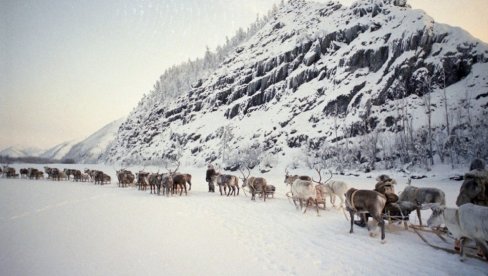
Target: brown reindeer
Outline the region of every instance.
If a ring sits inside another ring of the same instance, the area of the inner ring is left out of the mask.
[[[153,173],[148,176],[148,180],[150,188],[150,193],[152,194],[157,192],[158,196],[160,193],[160,189],[162,182],[162,175],[157,172],[158,173]]]
[[[310,181],[312,180],[312,178],[308,176],[304,175],[298,176],[300,175],[289,175],[289,173],[287,169],[285,169],[285,176],[284,183],[288,185],[292,185],[293,182],[297,179],[305,180]]]
[[[219,187],[220,194],[223,195],[222,190],[223,190],[225,195],[229,196],[231,194],[235,195],[233,196],[239,195],[239,182],[238,177],[233,175],[221,174],[220,173],[217,175],[213,177],[215,177],[215,181]],[[228,188],[228,192],[227,194],[227,190]]]
[[[173,193],[173,178],[170,174],[166,173],[164,174],[162,174],[161,185],[161,187],[158,187],[158,195],[160,194],[160,190],[162,187],[163,195],[164,195],[168,196]]]
[[[182,194],[184,189],[185,195],[187,195],[187,189],[186,185],[187,181],[186,180],[186,176],[182,174],[174,174],[172,175],[173,181],[173,192],[176,192],[176,194],[179,189],[180,193],[180,197]]]
[[[116,171],[116,173],[119,183],[119,187],[126,187],[134,183],[135,178],[134,174],[130,171],[125,169],[120,169],[122,170]]]
[[[76,170],[72,169],[66,169],[66,167],[63,171],[66,175],[69,181],[70,179],[71,181],[71,176],[74,175],[74,171]]]
[[[35,168],[28,168],[28,172],[27,175],[29,179],[37,179],[44,178],[44,173],[41,171]]]
[[[359,190],[354,188],[350,188],[345,194],[346,208],[350,215],[350,233],[353,233],[354,218],[354,214],[363,215],[367,213],[376,220],[378,224],[381,228],[381,239],[383,243],[385,237],[384,226],[385,224],[382,215],[383,210],[385,207],[387,199],[384,195],[378,192],[370,190]]]
[[[111,178],[110,176],[106,174],[102,171],[95,170],[94,172],[94,176],[95,184],[101,184],[99,185],[108,184],[111,182]]]
[[[80,170],[74,169],[72,170],[73,180],[77,182],[79,181],[82,181],[82,172]]]
[[[136,178],[137,180],[136,185],[137,185],[139,190],[146,190],[148,185],[149,185],[148,176],[149,176],[149,172],[139,171],[140,172],[136,173]]]
[[[52,180],[56,180],[60,181],[61,179],[60,170],[57,168],[52,168],[51,171],[51,178]]]
[[[181,162],[177,160],[176,164],[176,168],[173,170],[169,169],[166,165],[166,169],[168,170],[168,175],[171,176],[173,185],[172,190],[172,194],[178,193],[179,190],[181,196],[184,190],[185,194],[186,196],[187,194],[187,187],[186,185],[189,181],[190,185],[190,190],[191,188],[191,175],[187,174],[178,173],[177,171],[181,164]]]
[[[243,176],[242,180],[243,180],[242,188],[247,187],[245,186],[249,187],[251,194],[252,195],[251,200],[255,200],[255,195],[261,193],[261,197],[262,196],[264,201],[266,201],[266,198],[265,193],[266,195],[267,182],[265,178],[261,177],[256,177],[250,176],[250,171],[247,167],[248,175],[244,174],[243,170],[239,169],[239,170]]]
[[[22,178],[27,178],[28,176],[28,169],[26,168],[21,168],[19,171],[21,179]]]
[[[4,166],[3,171],[5,177],[9,178],[13,178],[18,177],[18,173],[17,175],[15,168],[10,167],[6,166]]]

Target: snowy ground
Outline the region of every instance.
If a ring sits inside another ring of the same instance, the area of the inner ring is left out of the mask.
[[[276,170],[265,177],[278,188],[276,198],[265,202],[258,200],[254,202],[242,194],[238,197],[222,197],[217,193],[209,195],[204,178],[205,169],[183,170],[193,173],[194,184],[189,196],[159,197],[131,188],[118,188],[116,184],[96,186],[91,183],[41,181],[0,178],[0,275],[225,275],[328,275],[338,273],[348,275],[379,274],[404,275],[488,275],[488,263],[472,259],[461,263],[457,256],[434,250],[423,243],[414,233],[395,226],[386,233],[387,244],[381,244],[379,238],[369,237],[367,230],[356,227],[354,234],[349,234],[349,224],[341,211],[333,209],[322,211],[320,218],[311,210],[304,215],[293,207],[284,195],[287,190],[283,183],[283,170]],[[447,180],[452,171],[445,167],[440,167],[427,179],[414,181],[413,185],[439,187],[446,192],[448,205],[453,206],[461,183]],[[363,174],[359,177],[335,177],[347,181],[351,187],[373,189],[377,172],[370,178]],[[406,180],[401,174],[395,174],[398,184],[397,191],[403,190]],[[60,168],[73,167],[84,169],[86,165],[59,165]],[[96,166],[111,173],[114,178],[114,169],[110,167]],[[412,214],[412,222],[418,219]],[[430,214],[426,210],[424,218]]]

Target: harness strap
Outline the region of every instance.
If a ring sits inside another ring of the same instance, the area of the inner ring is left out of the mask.
[[[415,202],[416,202],[419,206],[420,202],[417,198],[418,196],[419,188],[415,187],[412,188],[415,188],[414,197]]]
[[[455,214],[457,225],[461,226],[460,221],[459,213],[459,209],[460,208],[456,209]]]
[[[355,190],[351,195],[351,199],[350,200],[351,206],[353,210],[354,211],[356,212],[357,211],[355,206],[354,201],[353,199],[355,195],[359,190]]]

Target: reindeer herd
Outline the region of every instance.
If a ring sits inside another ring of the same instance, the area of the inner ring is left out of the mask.
[[[339,208],[343,208],[343,202],[350,216],[350,233],[353,233],[354,224],[371,229],[368,224],[368,217],[372,217],[375,223],[381,227],[381,243],[385,241],[385,221],[399,220],[403,221],[406,229],[410,213],[416,209],[421,228],[422,222],[420,210],[431,209],[432,213],[427,223],[430,228],[438,229],[442,225],[446,226],[448,230],[460,245],[455,248],[460,251],[461,261],[465,259],[465,245],[467,240],[473,240],[478,247],[478,257],[483,257],[488,261],[488,171],[483,161],[474,160],[470,168],[470,172],[465,174],[456,203],[460,208],[446,208],[445,192],[436,188],[410,186],[410,180],[407,187],[397,196],[394,190],[395,181],[386,175],[379,176],[374,190],[362,190],[354,188],[348,188],[347,184],[341,181],[330,181],[331,177],[323,183],[320,170],[316,170],[321,178],[317,181],[308,176],[289,175],[287,170],[284,183],[291,186],[287,196],[293,200],[294,205],[305,213],[308,206],[314,206],[319,216],[319,205],[323,204],[326,210],[326,196],[328,195],[333,206],[337,195],[341,201]],[[355,215],[359,216],[360,220],[354,220]],[[376,235],[370,231],[371,236]]]
[[[181,196],[184,192],[186,196],[191,189],[192,181],[191,183],[192,178],[191,174],[177,172],[180,165],[178,161],[176,169],[172,170],[167,168],[168,172],[166,173],[159,173],[159,171],[155,173],[146,172],[144,169],[136,173],[135,175],[130,171],[126,169],[117,170],[116,173],[119,187],[137,186],[138,190],[145,191],[149,188],[151,194],[161,195],[166,196],[177,194]]]
[[[458,196],[456,204],[463,207],[459,209],[446,208],[445,194],[442,190],[435,188],[408,186],[397,196],[394,189],[395,181],[386,175],[379,176],[374,190],[362,190],[350,187],[343,181],[332,180],[332,172],[327,180],[323,181],[321,170],[315,169],[319,177],[318,181],[306,175],[290,175],[286,169],[284,183],[291,188],[286,195],[293,203],[295,207],[305,213],[310,206],[315,207],[318,216],[320,208],[326,210],[326,202],[327,196],[333,206],[349,212],[350,228],[352,234],[354,224],[371,229],[368,224],[368,218],[372,217],[375,223],[374,228],[379,225],[381,229],[381,242],[385,240],[385,220],[391,221],[396,220],[403,221],[406,229],[410,213],[416,209],[421,227],[422,223],[420,209],[432,209],[433,213],[428,222],[428,226],[440,226],[443,222],[461,241],[461,250],[465,239],[474,239],[483,252],[484,256],[488,256],[488,189],[488,171],[484,165],[474,168],[465,175],[465,179]],[[192,174],[177,172],[180,165],[178,161],[176,168],[172,170],[167,168],[167,173],[152,173],[142,170],[134,174],[130,170],[124,169],[116,170],[116,175],[119,187],[132,187],[136,186],[138,190],[145,191],[149,188],[151,194],[166,196],[188,194],[192,185]],[[240,168],[241,177],[217,172],[209,179],[212,185],[218,185],[221,196],[238,196],[241,189],[250,192],[252,201],[258,197],[265,201],[268,197],[273,197],[277,188],[262,177],[251,176],[250,170],[246,168],[246,172]],[[84,182],[90,181],[101,185],[111,183],[111,177],[102,171],[85,169],[83,172],[75,169],[66,169],[62,170],[45,166],[43,171],[33,168],[21,168],[18,174],[14,168],[4,165],[0,170],[0,175],[7,178],[43,179],[45,174],[51,180],[68,180]],[[339,206],[335,205],[337,196],[340,201]],[[468,220],[459,218],[460,214],[466,218],[473,218]],[[353,220],[356,215],[361,220]],[[371,230],[369,235],[374,236]],[[242,181],[241,188],[238,185]]]

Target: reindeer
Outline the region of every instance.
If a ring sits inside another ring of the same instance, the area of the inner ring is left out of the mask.
[[[5,177],[10,178],[16,177],[19,175],[15,173],[17,172],[16,171],[15,168],[10,167],[6,166],[3,167],[3,172]]]
[[[89,181],[93,182],[95,181],[94,176],[94,172],[96,171],[92,170],[86,169],[84,171],[85,175],[86,173],[89,177]]]
[[[21,168],[19,171],[21,179],[22,178],[27,178],[28,176],[28,169],[24,168]]]
[[[173,186],[171,188],[172,194],[178,193],[178,189],[180,192],[180,196],[181,196],[184,190],[186,196],[187,194],[187,189],[186,184],[190,182],[190,190],[191,188],[191,175],[187,174],[178,173],[177,171],[181,164],[181,162],[177,160],[176,164],[176,168],[173,170],[169,169],[167,166],[165,167],[168,172],[168,174],[172,179],[172,184]],[[167,180],[166,183],[170,183]]]
[[[41,179],[42,178],[43,180],[44,176],[44,172],[40,171],[37,171],[36,176],[35,175],[36,179]]]
[[[149,172],[139,171],[140,172],[136,173],[136,177],[137,181],[136,185],[137,185],[139,190],[143,190],[144,191],[146,190],[148,185],[149,185],[148,176],[149,176]]]
[[[182,194],[184,189],[185,195],[187,195],[186,180],[186,179],[185,175],[181,174],[174,174],[173,176],[172,174],[173,182],[173,193],[180,191],[180,197]]]
[[[422,226],[422,222],[420,208],[421,205],[431,203],[436,203],[440,205],[445,206],[445,194],[442,190],[435,188],[424,187],[420,188],[413,186],[407,186],[404,191],[400,193],[399,197],[398,202],[404,205],[404,202],[410,202],[418,207],[414,209],[416,209],[419,220],[420,226]]]
[[[94,176],[95,184],[97,184],[97,183],[101,185],[110,183],[111,181],[111,177],[103,172],[104,171],[99,171],[95,170],[94,172]]]
[[[52,179],[52,176],[53,168],[45,166],[44,168],[44,172],[47,174],[47,178],[50,179]]]
[[[332,180],[333,175],[331,171],[329,171],[330,175],[328,179],[322,182],[321,168],[314,168],[317,173],[318,173],[319,179],[318,181],[312,179],[312,181],[318,184],[316,188],[320,194],[324,204],[324,208],[326,208],[326,195],[328,195],[331,203],[333,207],[337,207],[335,205],[336,195],[341,201],[339,208],[343,208],[344,202],[344,195],[348,188],[346,183],[342,181]]]
[[[370,190],[359,190],[354,188],[350,188],[345,195],[346,210],[350,213],[350,233],[353,233],[354,218],[354,214],[359,214],[363,216],[367,213],[375,219],[381,228],[381,241],[384,242],[385,235],[384,228],[385,224],[382,215],[383,210],[386,204],[386,197],[382,194],[378,192]],[[370,236],[373,236],[372,232],[370,232]]]
[[[135,177],[132,172],[125,169],[120,169],[122,170],[116,171],[116,173],[119,183],[119,187],[125,187],[132,184],[135,178]]]
[[[317,216],[319,216],[319,210],[317,198],[317,192],[316,188],[314,184],[311,180],[304,180],[297,178],[291,185],[291,190],[292,198],[296,208],[300,207],[300,209],[303,209],[303,213],[305,213],[310,202],[316,206]],[[297,205],[297,201],[299,202],[299,206]]]
[[[428,207],[433,210],[432,214],[427,223],[430,228],[438,227],[444,224],[456,240],[461,240],[460,245],[460,259],[462,262],[465,258],[464,246],[467,239],[475,241],[479,248],[479,254],[483,256],[488,260],[488,207],[467,203],[462,205],[458,208],[447,208],[436,203],[424,207]]]
[[[67,176],[68,180],[71,180],[71,176],[74,175],[74,171],[76,170],[72,169],[65,169],[67,168],[63,169],[63,171]]]
[[[297,179],[306,180],[311,181],[312,179],[311,177],[303,175],[299,176],[300,175],[289,175],[288,169],[285,169],[285,176],[284,183],[288,185],[290,185]]]
[[[161,185],[162,186],[158,187],[158,196],[160,193],[161,187],[164,195],[166,194],[167,198],[170,194],[171,193],[173,193],[173,178],[170,174],[166,173],[162,174],[161,182]]]
[[[37,180],[37,173],[39,172],[38,169],[32,168],[28,168],[27,176],[29,179],[33,179],[36,178]]]
[[[191,184],[192,186],[191,182],[192,176],[191,174],[181,173],[177,173],[177,175],[181,175],[184,180],[185,190],[186,188],[186,184],[188,184],[188,191],[192,190],[191,189]]]
[[[44,172],[41,171],[35,168],[29,168],[28,171],[28,175],[29,179],[35,179],[37,180],[41,178],[44,178]]]
[[[153,190],[155,195],[156,193],[156,188],[157,190],[158,196],[162,182],[162,175],[157,172],[158,173],[153,173],[148,176],[148,180],[150,188],[150,193],[153,194]]]
[[[243,171],[239,167],[239,170],[243,176],[242,181],[243,181],[242,188],[248,186],[252,196],[250,200],[255,200],[255,195],[259,193],[261,193],[264,201],[266,201],[266,194],[265,196],[267,186],[267,182],[265,178],[261,177],[256,177],[250,176],[250,172],[249,168],[246,167],[248,173],[246,176]]]
[[[233,196],[239,195],[239,179],[237,176],[225,174],[220,174],[219,172],[219,174],[215,176],[215,181],[219,187],[219,190],[222,197],[223,193],[222,195],[222,189],[224,190],[224,194],[228,196],[231,194],[235,195]],[[226,191],[228,188],[228,194]],[[237,193],[236,195],[236,191],[237,189]]]
[[[61,177],[59,169],[56,168],[52,168],[50,171],[50,175],[52,180],[56,180],[60,181],[61,179]]]
[[[81,176],[81,180],[82,182],[86,182],[90,181],[90,175],[87,173],[82,173]]]
[[[73,180],[76,181],[81,181],[82,179],[81,180],[82,176],[82,172],[80,170],[74,169],[72,170]]]
[[[210,175],[210,180],[212,183],[216,183],[219,187],[219,191],[221,195],[225,194],[228,196],[232,193],[235,197],[236,193],[236,189],[237,191],[237,195],[239,195],[239,179],[238,177],[233,175],[223,174],[220,171],[220,167],[219,170],[215,172],[215,174],[211,176]],[[228,188],[228,193],[227,191]]]
[[[93,180],[94,178],[94,182],[95,186],[97,184],[103,185],[103,173],[102,171],[94,170],[93,173],[94,171],[93,176],[94,174]]]

